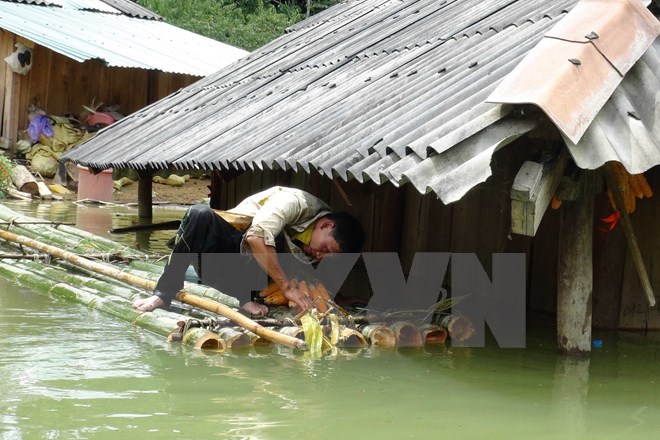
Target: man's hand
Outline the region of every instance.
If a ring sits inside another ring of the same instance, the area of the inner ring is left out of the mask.
[[[269,309],[266,305],[260,304],[250,301],[241,306],[242,309],[252,315],[259,316],[263,316],[267,315]]]
[[[288,289],[284,291],[284,296],[290,301],[294,302],[298,307],[302,311],[306,310],[312,307],[312,302],[310,298],[305,295],[302,291],[298,289],[293,287],[289,287]]]

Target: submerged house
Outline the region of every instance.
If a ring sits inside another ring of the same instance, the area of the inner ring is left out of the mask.
[[[34,105],[52,115],[77,114],[83,112],[83,105],[103,104],[115,106],[120,114],[130,114],[224,67],[247,53],[242,50],[167,24],[159,16],[129,0],[0,0],[0,54],[2,59],[19,61],[13,70],[8,61],[3,63],[0,79],[4,86],[0,91],[0,101],[2,113],[0,134],[5,148],[12,149],[17,140],[18,131],[28,127],[28,106]]]
[[[212,206],[226,208],[252,192],[275,183],[303,187],[361,218],[368,233],[367,251],[398,252],[405,274],[410,272],[416,252],[475,253],[490,274],[494,253],[524,253],[528,309],[557,315],[559,349],[568,352],[589,352],[592,326],[607,328],[660,328],[660,315],[653,305],[660,289],[659,196],[641,199],[629,216],[622,202],[613,208],[606,195],[613,161],[623,165],[625,176],[642,174],[652,191],[660,192],[660,128],[657,110],[660,99],[660,28],[658,5],[639,0],[487,0],[483,1],[358,0],[341,3],[290,28],[286,34],[236,62],[100,132],[98,136],[66,154],[64,159],[95,168],[133,168],[145,175],[166,167],[213,170]],[[358,265],[340,293],[365,298],[371,294],[363,266]],[[624,211],[613,229],[600,221],[616,211]],[[141,194],[150,195],[150,178],[141,179]],[[149,200],[142,200],[141,214],[150,216]],[[610,187],[613,197],[620,201],[620,190]]]

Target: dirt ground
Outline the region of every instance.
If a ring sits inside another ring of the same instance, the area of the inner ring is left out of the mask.
[[[164,184],[152,183],[152,198],[153,202],[169,203],[185,205],[192,205],[200,202],[209,195],[210,178],[205,178],[201,179],[191,178],[183,186],[179,187]],[[120,203],[137,203],[138,199],[138,184],[136,182],[113,192],[113,201]]]

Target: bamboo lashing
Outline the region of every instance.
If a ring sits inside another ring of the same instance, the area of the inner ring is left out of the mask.
[[[153,291],[157,282],[135,276],[124,272],[119,269],[93,261],[70,252],[6,231],[0,230],[0,238],[38,250],[68,261],[76,266],[108,276],[148,291]],[[203,298],[181,291],[177,296],[180,301],[193,306],[217,313],[232,320],[242,327],[260,336],[278,343],[303,350],[307,349],[306,342],[266,329],[241,313],[213,300]]]

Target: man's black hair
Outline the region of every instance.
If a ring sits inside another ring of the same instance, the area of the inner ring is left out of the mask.
[[[342,252],[353,253],[361,252],[363,246],[365,241],[365,234],[361,224],[354,216],[344,212],[338,212],[325,215],[326,216],[322,217],[333,221],[335,225],[333,229],[332,235],[339,245]]]

